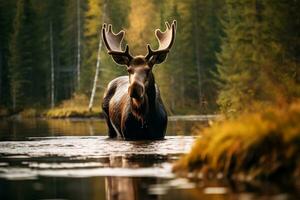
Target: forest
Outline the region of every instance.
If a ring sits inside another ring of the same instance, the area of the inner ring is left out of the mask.
[[[300,199],[300,16],[300,0],[0,0],[0,186],[0,199],[102,199],[135,199]],[[137,57],[141,61],[134,63],[132,57],[116,51],[121,35],[113,37],[108,30],[105,38],[112,37],[104,42],[101,33],[103,24],[112,24],[114,34],[124,29],[126,33],[123,49],[127,43],[132,55],[147,55],[147,43],[154,49],[160,49],[155,56]],[[104,92],[109,82],[116,77],[130,73],[131,85],[127,87],[127,78],[112,83],[102,110],[101,106]],[[155,29],[166,30],[165,22],[171,22],[176,21],[163,36],[159,45],[155,35]],[[117,65],[107,51],[111,49],[115,60],[119,59],[131,67]],[[137,70],[144,78],[131,80]],[[160,64],[159,60],[167,54],[167,60]],[[161,101],[154,84],[159,85]],[[172,38],[176,28],[176,36],[174,44]],[[152,65],[155,82],[151,73]]]
[[[206,114],[222,112],[232,114],[245,110],[251,110],[252,105],[276,105],[289,104],[300,96],[300,1],[244,0],[121,0],[52,0],[48,1],[30,0],[0,0],[0,108],[16,112],[28,108],[51,108],[59,105],[64,101],[80,96],[89,100],[93,87],[99,49],[99,75],[97,79],[95,105],[100,107],[102,95],[109,81],[118,76],[127,73],[125,69],[112,61],[101,41],[100,32],[103,23],[112,23],[115,33],[122,29],[126,31],[125,39],[134,55],[146,54],[146,44],[157,45],[154,33],[155,28],[165,29],[165,21],[177,20],[178,25],[175,44],[170,53],[166,62],[154,68],[154,74],[169,114]]]

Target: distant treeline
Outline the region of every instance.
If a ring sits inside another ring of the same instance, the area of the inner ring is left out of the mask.
[[[164,64],[155,67],[154,73],[161,90],[163,99],[170,113],[182,114],[187,113],[212,113],[221,110],[227,112],[236,112],[244,109],[253,103],[288,103],[300,95],[300,71],[299,67],[300,53],[300,1],[244,0],[173,0],[167,1],[153,0],[11,0],[0,0],[0,106],[17,110],[28,107],[51,107],[51,102],[57,105],[63,100],[71,98],[74,93],[90,95],[92,88],[96,65],[101,26],[103,22],[112,24],[115,32],[126,29],[125,43],[128,43],[132,54],[146,54],[146,43],[158,46],[153,33],[156,28],[164,28],[164,22],[176,19],[178,23],[176,40],[167,60]],[[99,102],[106,84],[115,77],[126,73],[123,67],[115,65],[102,46],[100,69],[100,75],[98,79],[97,101]]]

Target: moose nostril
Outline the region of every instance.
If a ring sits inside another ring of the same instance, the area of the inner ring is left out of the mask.
[[[131,98],[139,99],[143,98],[144,94],[144,86],[143,86],[140,84],[135,82],[133,83],[132,83],[130,87],[128,89],[129,94]]]
[[[131,97],[137,99],[141,98],[140,97],[140,96],[137,91],[138,90],[132,90],[130,96]]]

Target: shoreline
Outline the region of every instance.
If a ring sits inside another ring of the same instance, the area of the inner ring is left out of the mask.
[[[41,115],[26,117],[27,116],[22,116],[20,113],[7,116],[2,116],[1,115],[0,120],[15,120],[32,119],[45,120],[49,119],[74,120],[105,120],[104,114],[102,112],[97,114],[99,116],[93,115],[87,116],[83,115],[73,116],[49,116]],[[168,117],[168,121],[200,121],[198,122],[221,120],[223,116],[215,114],[214,114],[211,114],[207,115],[169,115]]]

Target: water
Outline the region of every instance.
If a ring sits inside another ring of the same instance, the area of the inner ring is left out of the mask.
[[[107,128],[104,120],[96,119],[89,120],[83,119],[38,119],[16,120],[0,120],[0,141],[9,140],[27,140],[28,137],[37,137],[60,136],[107,136]],[[207,125],[206,118],[198,118],[186,121],[178,120],[176,118],[168,123],[168,129],[167,131],[168,135],[190,135],[198,125],[202,127]],[[197,119],[200,120],[202,121],[197,121]]]
[[[171,172],[172,165],[181,155],[189,151],[193,142],[198,136],[192,136],[195,129],[206,126],[207,122],[191,120],[185,121],[173,119],[169,124],[165,140],[157,141],[126,141],[106,138],[106,127],[104,122],[100,120],[41,120],[18,120],[0,121],[0,199],[209,199],[240,199],[244,200],[259,199],[274,199],[279,200],[296,199],[295,192],[273,184],[255,184],[251,185],[231,183],[221,178],[215,180],[191,179],[177,177]]]

